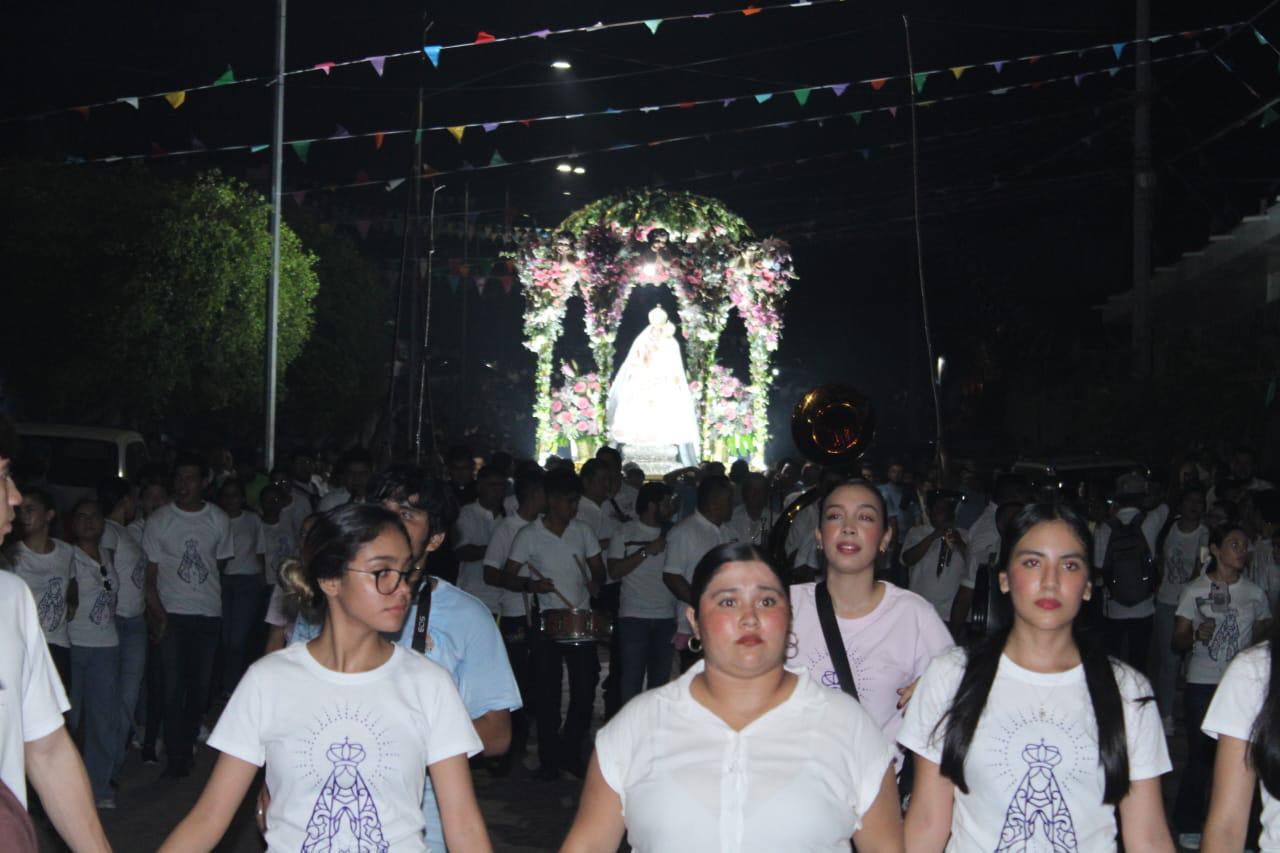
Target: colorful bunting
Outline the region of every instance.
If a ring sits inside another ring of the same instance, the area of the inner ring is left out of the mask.
[[[793,94],[800,105],[803,106],[806,104],[811,92],[811,88],[801,88],[793,90]]]
[[[119,99],[119,101],[127,104],[136,110],[139,109],[139,99],[136,97],[125,97]]]
[[[990,63],[995,69],[996,73],[1000,73],[1007,61],[1000,60]]]
[[[656,35],[658,28],[662,22],[662,19],[650,19],[644,21],[645,26],[649,29],[651,33]]]
[[[847,83],[834,84],[829,87],[835,94],[837,97],[842,96],[849,86],[848,82]]]
[[[493,122],[488,123],[483,123],[482,127],[485,132],[488,133],[496,131],[499,127],[501,123]]]
[[[224,73],[217,78],[213,83],[214,86],[222,86],[236,83],[232,67],[228,65]]]
[[[752,16],[757,14],[761,12],[761,8],[751,5],[741,11],[744,16]]]
[[[849,114],[854,121],[856,125],[860,125],[866,111],[856,111]]]
[[[339,124],[336,127],[335,133],[331,135],[331,139],[349,138],[352,135],[343,126]]]
[[[250,149],[251,153],[259,153],[268,149],[271,146],[268,144],[259,144],[253,145]]]
[[[495,150],[490,161],[489,165],[494,166],[505,165],[507,161],[502,158],[499,152]]]
[[[920,93],[923,89],[926,80],[930,76],[931,72],[927,71],[921,71],[923,72],[918,72],[913,75],[913,82],[917,93]]]
[[[1084,75],[1082,74],[1077,74],[1073,76],[1073,80],[1076,86],[1080,88]]]
[[[375,143],[375,147],[378,151],[382,148],[384,141],[385,133],[380,131],[374,134]]]
[[[1269,43],[1265,36],[1255,27],[1252,28],[1252,30],[1258,43],[1262,45],[1269,45]]]
[[[423,47],[423,51],[434,67],[438,68],[440,53],[442,49],[442,45],[428,45]]]
[[[476,44],[484,44],[496,41],[496,37],[488,32],[480,31],[477,35],[474,42]]]
[[[466,125],[460,125],[456,126],[447,127],[447,131],[454,136],[455,140],[460,143],[461,142],[466,129]]]
[[[414,142],[415,146],[421,144],[423,137],[424,130],[420,128],[415,131],[414,138]]]
[[[290,143],[295,153],[304,164],[308,163],[309,152],[311,145],[311,141],[296,141]]]
[[[892,117],[896,118],[897,112],[897,106],[889,106],[888,111]]]
[[[755,95],[755,99],[758,104],[762,104],[766,102],[772,98],[772,93],[764,93]]]
[[[955,80],[959,81],[966,70],[968,70],[969,66],[955,66],[950,68],[950,70],[953,75]]]
[[[164,95],[165,99],[173,109],[178,109],[185,103],[186,95],[186,91],[175,91]]]
[[[191,135],[191,145],[194,150],[202,151],[207,150],[207,147],[197,136]]]
[[[386,190],[389,192],[395,189],[399,186],[404,183],[405,179],[403,178],[398,178],[387,181]]]
[[[1118,42],[1111,45],[1114,54],[1116,59],[1119,60],[1127,43],[1123,42]]]
[[[371,64],[377,75],[377,76],[382,77],[383,75],[386,56],[372,56],[365,59]]]
[[[545,40],[547,38],[551,35],[551,30],[547,29],[540,29],[529,34],[529,36],[534,37]]]
[[[322,62],[314,65],[312,69],[323,71],[326,77],[330,75],[331,70],[335,67],[336,63],[334,62]]]

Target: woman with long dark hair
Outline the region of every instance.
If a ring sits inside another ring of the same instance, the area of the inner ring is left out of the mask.
[[[577,816],[561,853],[614,853],[625,832],[634,851],[848,851],[851,838],[860,853],[902,850],[902,830],[892,766],[893,747],[854,699],[814,683],[802,670],[784,667],[790,618],[786,585],[763,553],[748,543],[727,543],[711,549],[695,567],[690,587],[694,605],[687,613],[695,638],[706,654],[678,680],[634,697],[598,734]]]
[[[1160,776],[1171,769],[1159,715],[1147,678],[1123,663],[1109,657],[1090,631],[1079,630],[1076,617],[1093,593],[1090,558],[1092,542],[1086,522],[1066,506],[1033,503],[1015,516],[1004,537],[998,584],[1013,608],[1008,627],[969,649],[955,649],[935,659],[918,685],[899,734],[899,742],[915,754],[915,781],[906,821],[907,845],[912,851],[1116,850],[1117,812],[1127,850],[1173,851],[1161,801]]]
[[[1201,849],[1210,853],[1244,850],[1246,842],[1254,785],[1259,783],[1262,803],[1262,833],[1257,846],[1262,853],[1280,852],[1280,679],[1280,658],[1271,653],[1280,639],[1280,620],[1272,620],[1270,640],[1241,652],[1227,668],[1202,723],[1203,733],[1218,740],[1209,813],[1204,828]]]
[[[383,638],[382,633],[399,631],[410,603],[411,550],[406,530],[395,513],[377,505],[349,504],[320,516],[304,541],[302,560],[281,579],[298,593],[309,616],[323,624],[319,637],[269,655],[250,667],[236,689],[207,743],[222,753],[198,802],[161,848],[165,851],[211,850],[221,838],[262,765],[272,795],[266,816],[268,851],[427,851],[422,803],[425,775],[430,774],[443,817],[445,841],[454,852],[491,850],[471,782],[467,758],[481,751],[481,744],[449,674],[442,667]]]

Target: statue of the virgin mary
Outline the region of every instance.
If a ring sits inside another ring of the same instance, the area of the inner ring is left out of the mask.
[[[676,445],[683,464],[695,464],[699,435],[693,398],[686,377],[674,327],[662,307],[656,307],[649,313],[649,324],[634,340],[623,363],[611,384],[607,404],[608,436],[615,444],[653,447]]]

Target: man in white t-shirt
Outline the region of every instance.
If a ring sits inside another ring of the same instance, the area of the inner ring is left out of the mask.
[[[636,502],[639,487],[628,482],[624,476],[620,451],[616,448],[606,445],[597,450],[595,458],[611,470],[614,476],[612,481],[613,487],[611,493],[602,504],[606,514],[612,521],[615,527],[619,527],[636,516]]]
[[[732,488],[729,480],[720,474],[704,477],[698,485],[696,511],[672,528],[667,537],[662,579],[677,600],[674,606],[677,623],[673,644],[680,654],[682,672],[686,670],[697,660],[698,653],[689,650],[689,638],[693,635],[685,613],[687,606],[695,606],[689,585],[698,562],[715,546],[734,540],[732,532],[725,526],[731,515]]]
[[[751,543],[765,548],[778,515],[768,507],[768,484],[764,475],[754,471],[745,477],[742,488],[741,503],[735,507],[727,525],[732,531],[736,541]]]
[[[935,489],[926,498],[927,521],[908,530],[902,545],[902,561],[908,571],[908,588],[930,602],[944,622],[949,619],[955,597],[965,572],[967,549],[965,533],[954,527],[958,493]]]
[[[345,504],[364,500],[367,494],[373,468],[372,456],[367,449],[357,446],[347,450],[339,460],[335,469],[335,481],[338,485],[323,496],[317,506],[317,512],[324,512]]]
[[[214,660],[221,636],[221,575],[235,551],[229,518],[221,509],[201,499],[201,488],[206,475],[204,458],[196,454],[181,454],[175,464],[173,502],[158,509],[147,519],[142,545],[147,557],[147,612],[153,635],[158,637],[165,688],[164,732],[168,764],[165,775],[180,778],[190,774],[195,739],[208,698]]]
[[[583,490],[576,519],[593,531],[603,555],[608,552],[609,545],[621,525],[622,509],[612,500],[620,482],[620,472],[613,469],[610,463],[600,458],[586,460],[579,473]],[[618,636],[616,632],[610,638],[608,650],[608,672],[603,684],[605,720],[610,719],[621,706],[621,691],[618,677]],[[593,606],[608,613],[615,622],[618,614],[620,585],[606,574],[603,587],[593,598]]]
[[[1171,648],[1176,610],[1182,592],[1190,581],[1199,574],[1202,563],[1202,553],[1207,554],[1209,531],[1202,521],[1206,509],[1204,491],[1197,485],[1182,492],[1179,517],[1172,525],[1167,523],[1159,555],[1159,571],[1161,578],[1156,597],[1154,624],[1154,639],[1157,661],[1154,685],[1166,732],[1173,735],[1175,686],[1182,655]]]
[[[224,482],[218,493],[218,504],[229,517],[234,545],[234,553],[221,580],[222,595],[223,690],[227,696],[234,690],[248,665],[258,655],[252,639],[257,636],[257,624],[267,600],[263,595],[266,586],[265,567],[266,546],[262,518],[247,506],[246,494],[243,485],[238,479],[232,478]]]
[[[544,619],[551,610],[590,610],[592,596],[598,593],[605,575],[598,540],[588,527],[575,519],[582,489],[578,474],[564,468],[548,473],[543,482],[548,506],[544,518],[528,525],[516,535],[503,573],[515,578],[525,566],[530,576],[519,581],[525,591],[535,593]],[[583,750],[590,723],[599,663],[596,642],[562,643],[545,633],[537,641],[534,654],[535,662],[536,716],[538,728],[539,779],[556,779],[561,769],[583,777],[586,764]],[[561,675],[567,668],[569,683],[569,703],[561,732]]]
[[[621,595],[619,615],[615,630],[619,645],[618,659],[622,705],[645,689],[646,675],[648,690],[664,684],[670,679],[674,649],[672,643],[676,626],[674,614],[676,599],[663,580],[666,544],[663,533],[669,524],[674,511],[674,501],[670,488],[663,483],[655,482],[641,486],[636,503],[638,518],[626,523],[615,536],[608,551],[608,569],[610,576],[621,581]]]
[[[25,807],[28,781],[35,790],[56,830],[75,851],[107,851],[111,849],[97,815],[87,774],[64,724],[63,714],[70,707],[50,656],[38,618],[34,599],[23,581],[8,571],[0,571],[0,783]],[[17,444],[16,432],[6,418],[0,418],[0,544],[12,531],[16,507],[22,503],[22,496],[12,477],[11,464]]]
[[[1009,504],[1026,504],[1032,500],[1031,489],[1021,476],[1005,474],[996,479],[993,490],[993,498],[967,531],[967,551],[965,572],[953,601],[950,617],[950,624],[954,633],[961,631],[967,623],[975,587],[982,567],[994,565],[998,559],[1001,543],[1001,537],[997,524],[997,512],[999,507]]]
[[[280,489],[283,499],[280,505],[279,514],[281,520],[288,525],[295,540],[301,541],[301,533],[303,522],[313,511],[313,505],[304,493],[298,490],[285,469],[277,468],[270,473],[270,483]]]
[[[1255,476],[1255,461],[1253,451],[1247,447],[1238,447],[1232,454],[1229,465],[1230,480],[1245,484],[1245,490],[1250,492],[1267,490],[1273,488],[1272,484]],[[1212,507],[1218,501],[1217,486],[1210,488],[1206,498],[1206,507]]]
[[[454,554],[458,561],[458,587],[479,599],[495,614],[499,613],[502,588],[486,583],[483,560],[495,527],[503,517],[503,503],[506,481],[500,472],[490,466],[483,466],[476,477],[476,500],[460,508],[454,528]]]

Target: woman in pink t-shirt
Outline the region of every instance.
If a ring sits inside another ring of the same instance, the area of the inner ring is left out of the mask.
[[[857,697],[889,739],[895,740],[905,706],[917,681],[933,658],[952,646],[952,638],[932,605],[919,595],[875,578],[876,559],[889,548],[893,533],[880,492],[866,480],[851,480],[835,487],[821,503],[816,537],[828,563],[824,582],[794,585],[791,590],[794,642],[790,655],[793,662],[805,666],[816,681],[830,688],[852,692],[844,685],[820,624],[819,599],[823,583],[832,605]]]

